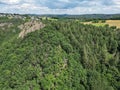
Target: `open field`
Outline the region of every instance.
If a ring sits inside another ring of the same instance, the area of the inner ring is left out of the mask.
[[[106,20],[106,22],[104,23],[98,22],[100,23],[92,23],[91,21],[89,22],[84,22],[84,24],[91,24],[97,26],[103,26],[107,24],[110,26],[117,26],[115,27],[120,28],[120,20]]]
[[[120,20],[106,20],[106,24],[109,24],[111,26],[115,26],[119,28],[120,28]]]

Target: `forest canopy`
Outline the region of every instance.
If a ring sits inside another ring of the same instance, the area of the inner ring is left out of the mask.
[[[30,20],[27,17],[27,20],[15,19],[8,19],[4,18],[1,23],[8,22],[13,24],[9,27],[6,26],[0,27],[0,90],[120,90],[120,29],[116,28],[112,28],[108,26],[102,26],[98,27],[91,25],[85,25],[80,22],[76,22],[76,20],[67,19],[61,20],[40,20],[40,22],[44,23],[45,27],[39,30],[29,33],[23,38],[18,38],[18,36],[21,31],[18,26]]]

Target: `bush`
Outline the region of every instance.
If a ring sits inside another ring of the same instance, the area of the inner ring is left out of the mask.
[[[105,23],[106,21],[107,20],[102,20],[101,23]]]

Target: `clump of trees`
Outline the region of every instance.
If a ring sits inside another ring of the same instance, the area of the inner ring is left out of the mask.
[[[105,23],[107,21],[105,20],[101,20],[97,19],[99,20],[96,19],[95,20],[91,20],[93,24],[94,23]]]
[[[105,20],[101,20],[101,23],[105,23],[107,21]]]
[[[92,23],[99,23],[99,20],[92,20]]]

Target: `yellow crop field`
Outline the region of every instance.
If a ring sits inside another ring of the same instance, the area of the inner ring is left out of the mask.
[[[109,26],[115,26],[119,28],[120,28],[120,20],[106,20],[106,24],[109,24]]]
[[[106,22],[104,23],[98,22],[100,23],[92,23],[91,21],[89,22],[84,22],[84,24],[91,24],[97,26],[103,26],[107,24],[110,26],[117,26],[115,27],[120,28],[120,20],[106,20]]]

